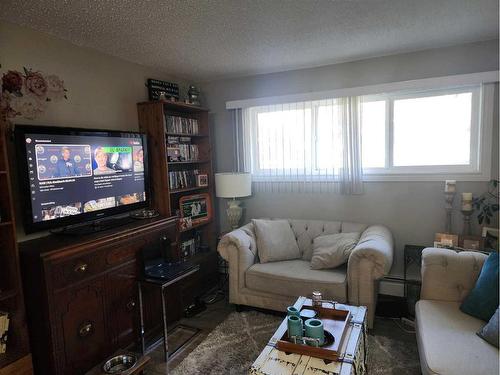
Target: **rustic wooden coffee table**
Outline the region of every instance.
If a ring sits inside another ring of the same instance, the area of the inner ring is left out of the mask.
[[[340,352],[339,360],[334,362],[299,354],[281,352],[275,348],[277,342],[283,335],[287,329],[287,323],[285,318],[266,346],[253,364],[250,370],[250,374],[255,375],[360,375],[366,374],[366,307],[362,306],[352,306],[337,303],[336,308],[349,310],[351,314],[351,319],[348,325],[345,338],[344,338]],[[299,311],[303,306],[312,305],[312,300],[305,297],[299,297],[294,305]],[[330,306],[324,303],[324,307]]]

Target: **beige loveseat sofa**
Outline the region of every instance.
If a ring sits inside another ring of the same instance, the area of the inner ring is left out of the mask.
[[[487,257],[483,254],[475,252],[465,252],[457,253],[452,250],[428,248],[423,251],[422,258],[422,278],[421,299],[417,302],[415,310],[417,326],[417,338],[421,367],[423,375],[437,374],[444,375],[461,374],[474,375],[499,374],[499,352],[497,348],[489,344],[475,334],[487,323],[464,313],[459,310],[460,304],[474,286],[479,275],[483,264]]]
[[[229,264],[229,297],[231,304],[246,305],[279,311],[283,311],[301,295],[310,296],[312,291],[320,290],[326,298],[349,304],[368,306],[368,325],[372,328],[378,289],[378,280],[388,273],[392,265],[393,257],[393,240],[390,231],[384,226],[334,221],[302,220],[288,219],[290,225],[295,235],[300,252],[310,254],[314,238],[323,235],[340,233],[361,232],[360,240],[350,255],[348,263],[335,269],[321,270],[311,270],[310,259],[297,259],[277,262],[259,263],[258,252],[253,224],[248,224],[223,236],[217,250]]]

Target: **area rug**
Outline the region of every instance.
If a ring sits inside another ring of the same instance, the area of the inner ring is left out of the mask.
[[[274,315],[251,311],[239,313],[234,312],[229,315],[226,320],[214,329],[199,346],[195,349],[175,368],[170,372],[174,375],[206,375],[227,374],[232,375],[247,374],[250,367],[275,331],[282,318]],[[392,321],[376,321],[376,329],[368,337],[368,366],[369,374],[406,375],[420,374],[417,348],[414,334],[403,331]]]

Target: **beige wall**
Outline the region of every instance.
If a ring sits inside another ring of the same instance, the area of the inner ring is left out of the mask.
[[[107,55],[94,50],[77,46],[49,35],[0,21],[0,54],[1,72],[11,69],[20,70],[24,67],[40,70],[47,74],[55,74],[64,80],[68,93],[68,100],[50,103],[47,112],[35,120],[15,119],[15,123],[120,130],[138,130],[136,103],[147,100],[147,89],[144,84],[147,78],[156,78],[179,83],[181,87],[181,95],[185,93],[186,84],[165,73]],[[24,234],[18,214],[18,236],[20,241],[33,237],[47,234],[43,232],[28,237]],[[27,197],[17,197],[18,202]]]
[[[214,127],[216,148],[216,172],[230,171],[234,168],[232,123],[229,113],[225,108],[225,101],[329,90],[476,72],[499,70],[498,40],[494,40],[444,48],[383,57],[322,67],[210,82],[201,84],[207,107],[211,109],[211,121]],[[260,217],[282,217],[326,220],[330,219],[347,220],[368,223],[380,223],[389,227],[395,236],[396,256],[392,274],[401,275],[403,270],[402,256],[405,244],[431,245],[436,232],[444,231],[445,219],[443,190],[445,182],[370,182],[365,184],[365,194],[361,196],[347,196],[331,194],[258,193],[243,201],[246,209],[245,220]],[[495,93],[495,100],[492,161],[493,167],[493,176],[498,176],[498,84]],[[472,192],[476,195],[483,193],[487,187],[485,182],[458,182],[458,192]],[[453,230],[460,233],[462,227],[462,218],[458,209],[460,200],[456,197]],[[219,201],[219,222],[222,230],[228,230],[225,215],[225,203]]]
[[[34,121],[15,119],[17,123],[45,124],[59,126],[129,130],[138,130],[136,103],[147,100],[147,89],[144,85],[147,78],[156,78],[181,83],[181,94],[185,94],[184,85],[178,80],[165,73],[119,59],[88,48],[84,48],[39,32],[0,21],[0,55],[1,71],[4,72],[8,69],[20,70],[24,66],[36,70],[40,70],[47,74],[55,74],[64,80],[68,93],[68,100],[50,104],[46,113]]]

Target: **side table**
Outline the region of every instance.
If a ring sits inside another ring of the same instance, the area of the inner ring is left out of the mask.
[[[427,246],[413,245],[405,245],[404,250],[404,296],[406,300],[407,306],[408,311],[411,316],[414,316],[414,307],[420,296],[420,286],[421,288],[420,272],[422,257],[422,252]],[[408,271],[412,266],[418,269],[418,277],[414,278],[409,278]]]
[[[165,294],[165,289],[169,286],[183,279],[188,276],[193,274],[199,270],[199,264],[198,266],[170,280],[166,280],[149,278],[143,278],[138,280],[139,303],[140,317],[140,333],[142,354],[145,355],[152,348],[146,348],[145,338],[144,317],[143,305],[142,288],[145,285],[151,286],[157,288],[161,293],[162,308],[163,342],[164,352],[166,367],[166,371],[168,374],[168,343],[167,336],[168,338],[167,323],[167,308]]]

